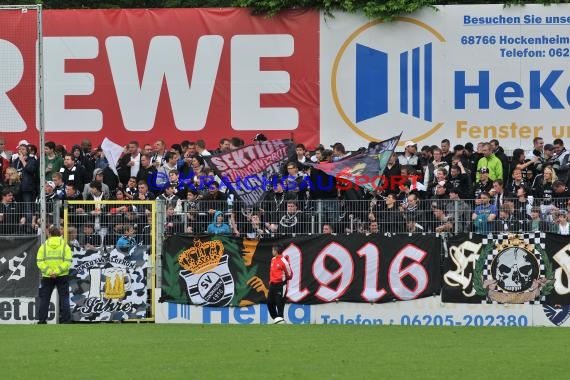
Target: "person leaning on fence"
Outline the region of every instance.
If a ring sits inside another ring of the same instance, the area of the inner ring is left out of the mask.
[[[270,269],[269,290],[267,300],[267,305],[269,313],[275,324],[284,323],[284,308],[285,302],[287,281],[291,279],[293,274],[289,263],[282,255],[283,248],[279,245],[273,245],[272,250],[273,257],[271,260]]]
[[[37,265],[42,275],[39,293],[39,312],[38,314],[39,324],[46,324],[51,295],[55,286],[57,288],[60,305],[60,323],[71,323],[71,319],[69,295],[69,279],[68,275],[72,262],[72,254],[71,249],[62,236],[59,228],[55,226],[51,226],[47,231],[48,237],[46,241],[39,249],[37,255]]]
[[[224,213],[220,211],[215,211],[213,215],[213,222],[208,225],[207,230],[207,234],[222,235],[231,235],[232,231],[230,225],[224,222]]]

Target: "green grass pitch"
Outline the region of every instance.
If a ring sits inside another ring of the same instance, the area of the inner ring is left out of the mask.
[[[253,325],[169,325],[124,323],[120,324],[100,324],[0,326],[1,368],[2,379],[50,378],[55,379],[321,379],[518,379],[565,378],[569,369],[570,329],[544,328],[427,327],[397,326]]]

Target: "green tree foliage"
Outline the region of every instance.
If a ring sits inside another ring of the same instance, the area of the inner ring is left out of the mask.
[[[89,0],[43,0],[34,2],[44,4],[45,9],[90,8],[203,8],[208,7],[217,8],[230,7],[251,8],[253,14],[272,16],[284,10],[293,9],[319,9],[324,11],[329,15],[334,15],[334,11],[353,12],[361,12],[371,18],[378,18],[389,20],[394,17],[411,13],[423,8],[432,8],[436,5],[463,4],[494,4],[498,1],[470,1],[466,2],[426,0],[299,0],[169,0],[109,0],[105,1]],[[537,0],[533,1],[509,0],[502,3],[506,6],[530,4],[541,4],[548,5],[556,3],[567,3],[563,0]],[[34,3],[33,0],[9,0],[0,2],[0,4],[27,4]]]

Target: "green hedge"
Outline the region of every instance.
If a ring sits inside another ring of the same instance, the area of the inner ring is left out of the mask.
[[[254,14],[269,16],[275,15],[280,11],[288,9],[320,9],[333,16],[335,11],[354,12],[362,12],[368,17],[388,20],[396,16],[408,14],[426,7],[432,7],[437,4],[441,5],[454,4],[494,4],[498,2],[488,1],[451,2],[428,0],[413,0],[409,1],[401,0],[368,1],[356,0],[293,0],[289,1],[281,0],[119,0],[103,1],[81,0],[48,0],[35,2],[44,4],[45,9],[92,8],[173,8],[232,7],[250,7]],[[531,1],[512,0],[501,3],[506,6],[530,4],[544,4],[565,3],[566,1],[555,0]],[[32,1],[8,0],[5,4],[30,4]]]

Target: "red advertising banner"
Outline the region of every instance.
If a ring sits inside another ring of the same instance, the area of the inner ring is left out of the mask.
[[[44,36],[43,47],[46,139],[66,144],[68,148],[82,138],[90,138],[95,146],[107,137],[121,145],[135,139],[142,143],[151,143],[160,138],[166,139],[167,145],[186,139],[190,140],[205,139],[209,148],[215,148],[221,138],[237,136],[250,141],[260,131],[270,138],[292,138],[310,145],[316,144],[319,136],[319,12],[290,12],[271,19],[253,16],[245,9],[138,9],[134,10],[50,10],[43,12]],[[9,148],[24,138],[33,143],[38,142],[34,106],[23,102],[35,98],[35,50],[28,48],[36,43],[27,35],[18,34],[19,26],[12,21],[1,25],[0,44],[12,44],[24,62],[24,75],[15,83],[4,83],[0,89],[0,100],[7,92],[15,110],[25,121],[26,129],[17,133],[0,122],[0,130],[6,138]]]

